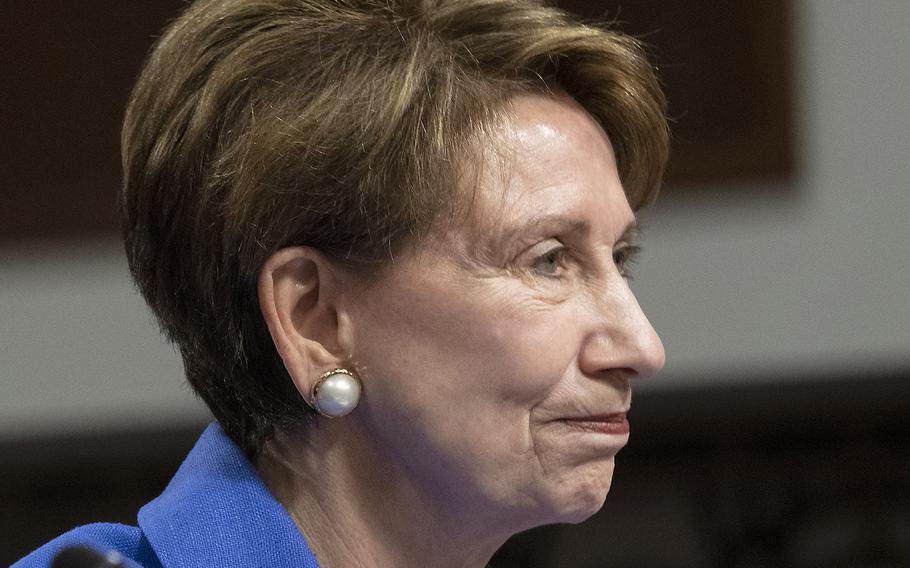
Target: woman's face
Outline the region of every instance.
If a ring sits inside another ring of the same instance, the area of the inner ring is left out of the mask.
[[[572,99],[529,95],[514,99],[513,111],[498,129],[481,172],[465,179],[479,183],[470,221],[437,231],[417,248],[397,258],[389,273],[352,302],[354,361],[364,382],[364,400],[354,413],[384,453],[422,493],[452,516],[509,523],[514,530],[544,523],[580,521],[601,508],[611,483],[615,455],[629,440],[623,417],[630,405],[631,382],[654,374],[664,365],[664,349],[630,290],[625,273],[635,249],[635,219],[620,184],[610,142],[602,130]]]

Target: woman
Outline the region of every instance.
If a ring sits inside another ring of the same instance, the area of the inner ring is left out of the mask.
[[[123,132],[123,208],[127,256],[133,276],[168,337],[180,348],[188,380],[216,417],[163,494],[140,510],[138,527],[106,524],[78,528],[25,558],[20,566],[44,565],[63,546],[82,542],[150,566],[392,566],[482,566],[511,534],[544,523],[581,521],[600,509],[609,489],[615,455],[627,441],[631,383],[662,368],[664,350],[626,283],[637,249],[634,211],[655,196],[669,145],[662,96],[655,77],[634,39],[576,23],[560,11],[520,0],[209,0],[195,3],[167,29],[150,56],[130,100]]]

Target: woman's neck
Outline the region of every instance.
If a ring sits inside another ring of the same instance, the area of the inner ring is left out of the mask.
[[[300,435],[280,435],[266,446],[256,466],[266,485],[279,502],[288,510],[324,568],[351,567],[357,568],[429,566],[443,567],[476,568],[484,566],[508,534],[495,539],[485,527],[477,526],[474,519],[460,519],[453,512],[458,506],[447,507],[422,494],[403,471],[366,442],[367,438],[352,431],[356,426],[338,421],[324,421],[318,425],[318,430]]]

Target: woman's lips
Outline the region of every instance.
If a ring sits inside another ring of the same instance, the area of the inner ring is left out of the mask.
[[[575,418],[570,418],[562,420],[570,427],[588,432],[618,435],[625,435],[629,433],[630,426],[625,413],[616,413],[616,414],[592,416]]]

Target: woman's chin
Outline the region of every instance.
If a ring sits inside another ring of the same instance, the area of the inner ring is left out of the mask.
[[[604,505],[611,486],[612,474],[612,468],[608,471],[600,471],[599,475],[586,477],[564,482],[557,487],[548,500],[549,504],[544,515],[546,517],[541,524],[565,523],[570,524],[575,524],[583,522],[599,511]]]
[[[586,520],[599,511],[604,506],[609,488],[609,483],[607,488],[599,492],[592,492],[576,495],[574,499],[563,508],[559,513],[560,519],[553,522],[575,524],[580,523]]]

